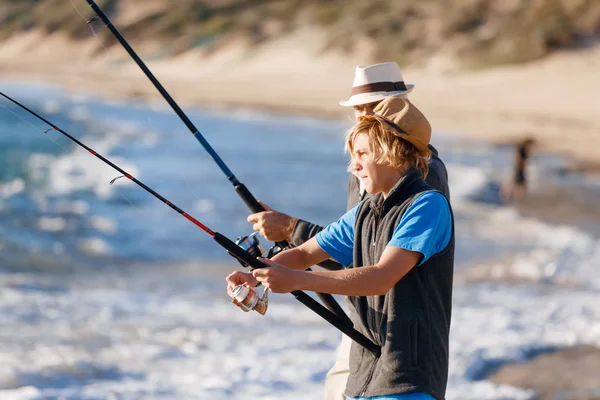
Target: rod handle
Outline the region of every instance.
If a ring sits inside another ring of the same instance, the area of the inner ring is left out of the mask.
[[[233,187],[239,196],[245,203],[253,213],[261,212],[266,210],[257,200],[253,195],[247,188],[244,183],[239,183]]]
[[[319,303],[303,291],[293,291],[292,293],[296,299],[312,310],[320,316],[354,341],[372,353],[378,358],[381,354],[381,348],[361,333],[355,329],[351,324],[349,325],[332,312]]]

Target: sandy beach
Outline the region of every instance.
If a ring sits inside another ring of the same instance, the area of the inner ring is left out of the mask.
[[[558,52],[542,60],[523,65],[515,65],[477,71],[460,71],[445,59],[433,59],[425,69],[404,68],[405,81],[417,85],[410,98],[425,112],[437,133],[500,143],[512,142],[526,134],[536,137],[542,150],[573,157],[579,164],[588,167],[600,163],[600,69],[600,46]],[[250,50],[241,45],[232,44],[211,56],[196,50],[168,60],[153,60],[150,55],[157,47],[147,43],[131,43],[151,70],[178,103],[185,106],[196,105],[215,107],[241,106],[253,108],[347,117],[346,111],[337,103],[348,96],[355,65],[365,62],[359,54],[318,53],[323,34],[315,31],[299,32]],[[58,34],[46,36],[38,32],[28,32],[0,44],[0,79],[7,81],[31,81],[58,84],[75,93],[97,94],[111,98],[142,98],[164,102],[156,90],[118,43],[102,52],[97,52],[103,44],[98,37],[76,43]]]

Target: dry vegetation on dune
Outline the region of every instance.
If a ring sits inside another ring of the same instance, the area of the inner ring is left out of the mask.
[[[327,40],[322,46],[323,51],[331,50],[351,51],[369,41],[373,61],[393,59],[403,63],[418,63],[434,54],[449,57],[471,66],[484,66],[528,61],[539,58],[559,48],[581,45],[600,36],[600,0],[328,0],[119,0],[97,0],[128,38],[156,40],[162,43],[161,58],[180,53],[192,48],[217,49],[231,40],[244,40],[250,47],[305,26],[318,26],[327,33]],[[89,31],[82,26],[82,19],[73,4],[88,17],[92,15],[85,0],[4,0],[0,6],[0,41],[17,32],[39,28],[51,33],[60,30],[76,38],[82,39],[89,36]],[[135,9],[137,18],[126,18],[125,14]]]

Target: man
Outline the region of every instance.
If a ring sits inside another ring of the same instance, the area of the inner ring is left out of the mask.
[[[410,92],[414,89],[414,85],[405,85],[399,66],[394,61],[367,66],[357,66],[350,98],[345,101],[340,101],[340,105],[346,107],[353,107],[356,121],[361,116],[372,115],[374,109],[381,100],[391,96],[401,96],[407,99]],[[314,237],[323,227],[304,220],[298,219],[276,211],[263,204],[268,211],[250,215],[247,221],[253,223],[253,228],[269,241],[287,241],[294,246],[299,246]],[[349,372],[348,365],[351,340],[343,334],[335,364],[326,376],[324,400],[337,400],[344,399],[343,391],[345,387]],[[429,172],[426,179],[427,183],[444,194],[449,199],[448,177],[446,169],[435,148],[430,145]],[[370,196],[361,186],[358,178],[350,173],[348,188],[347,211],[353,208],[361,201],[366,199]],[[349,306],[349,313],[353,314],[353,307]],[[330,262],[327,269],[332,269]],[[337,264],[340,270],[341,265]]]
[[[372,399],[379,398],[405,400],[444,399],[448,373],[448,352],[454,256],[454,232],[452,212],[447,198],[427,185],[422,177],[427,175],[431,128],[424,116],[407,100],[395,95],[382,100],[371,116],[363,116],[347,136],[346,147],[352,155],[350,170],[359,177],[367,193],[376,195],[362,202],[308,241],[298,247],[283,251],[270,260],[262,260],[271,267],[248,273],[237,271],[228,276],[228,290],[242,283],[256,284],[260,282],[273,291],[282,293],[297,290],[307,290],[348,296],[355,310],[352,316],[354,327],[381,347],[381,356],[376,357],[356,343],[352,343],[350,358],[350,373],[345,392],[349,399]],[[331,257],[350,269],[322,272],[304,271],[309,267]]]

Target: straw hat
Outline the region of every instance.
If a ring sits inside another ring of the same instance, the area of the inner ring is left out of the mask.
[[[384,98],[374,109],[374,117],[384,122],[392,133],[413,144],[416,148],[421,156],[427,156],[431,153],[428,147],[431,137],[431,125],[423,114],[409,101],[399,96],[393,96]]]
[[[395,95],[406,94],[413,90],[414,85],[405,85],[398,63],[393,62],[383,63],[365,66],[360,65],[356,66],[355,75],[350,98],[345,101],[340,101],[339,104],[343,106],[352,106],[366,104],[380,101],[387,97]]]

